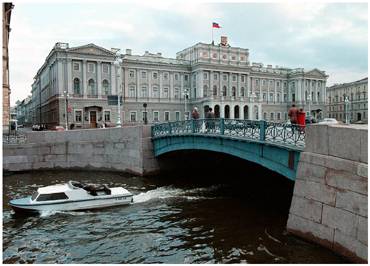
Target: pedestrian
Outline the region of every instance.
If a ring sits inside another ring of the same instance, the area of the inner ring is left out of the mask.
[[[196,107],[194,107],[191,114],[192,119],[199,119],[199,115],[198,108]]]
[[[299,130],[300,132],[304,132],[305,126],[305,115],[306,115],[303,109],[304,108],[300,108],[298,113],[297,116],[297,123],[299,126]]]
[[[297,123],[298,111],[299,113],[297,106],[296,108],[295,104],[292,104],[292,107],[289,109],[288,113],[289,119],[290,117],[291,126],[293,133]]]

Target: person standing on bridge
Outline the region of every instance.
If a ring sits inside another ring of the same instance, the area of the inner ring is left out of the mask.
[[[199,119],[199,115],[198,108],[196,107],[194,107],[191,114],[192,119]]]
[[[289,110],[288,113],[288,115],[290,119],[292,131],[294,132],[295,126],[297,123],[298,111],[299,113],[297,106],[296,108],[295,104],[292,104],[292,106]]]

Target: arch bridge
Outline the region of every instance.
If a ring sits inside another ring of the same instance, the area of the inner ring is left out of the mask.
[[[295,180],[300,153],[304,149],[305,143],[305,131],[303,127],[288,124],[253,120],[246,120],[217,118],[215,119],[206,119],[190,120],[162,123],[153,125],[151,130],[155,157],[159,156],[163,154],[180,150],[205,150],[223,153],[239,157],[248,161],[256,163],[276,172],[292,180]]]

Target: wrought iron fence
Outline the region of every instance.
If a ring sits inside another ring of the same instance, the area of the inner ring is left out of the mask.
[[[254,120],[228,119],[218,118],[220,119],[203,119],[179,121],[156,124],[152,126],[152,137],[154,138],[163,136],[191,134],[218,135],[227,136],[275,143],[303,148],[305,145],[305,127],[300,125],[293,125],[285,123],[267,122],[263,120],[258,121]]]
[[[26,135],[22,134],[10,135],[4,135],[3,133],[3,144],[22,144],[26,143],[27,137],[26,139]]]

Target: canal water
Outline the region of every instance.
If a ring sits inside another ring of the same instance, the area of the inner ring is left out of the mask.
[[[346,263],[344,259],[321,247],[304,241],[287,233],[285,229],[294,182],[265,170],[251,171],[249,166],[244,168],[223,159],[213,164],[213,171],[203,172],[191,167],[184,160],[180,160],[181,165],[188,165],[184,169],[174,170],[151,177],[140,177],[111,172],[67,171],[50,171],[18,173],[4,176],[3,183],[3,263]],[[127,206],[90,211],[70,212],[45,212],[38,216],[19,216],[14,214],[7,204],[9,199],[27,196],[41,186],[63,183],[69,180],[75,180],[88,183],[104,183],[110,186],[123,186],[134,194],[134,203]],[[225,170],[231,166],[238,171]]]

